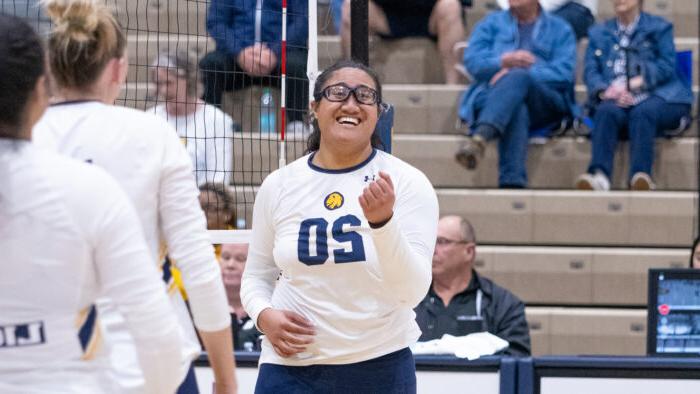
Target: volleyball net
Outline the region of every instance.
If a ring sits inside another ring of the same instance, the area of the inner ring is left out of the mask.
[[[269,173],[304,154],[310,129],[307,120],[310,84],[308,76],[316,76],[318,67],[317,20],[317,2],[313,0],[101,0],[108,6],[126,33],[129,69],[125,85],[116,104],[157,114],[166,118],[176,129],[192,160],[198,184],[204,188],[200,200],[207,214],[210,229],[225,230],[213,232],[216,242],[224,242],[231,235],[226,230],[250,228],[253,204],[258,187]],[[38,0],[0,0],[0,12],[22,16],[44,36],[49,33],[51,25]],[[327,2],[321,1],[324,23],[329,24]]]

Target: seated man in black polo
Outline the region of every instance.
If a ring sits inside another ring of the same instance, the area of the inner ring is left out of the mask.
[[[433,257],[433,282],[427,296],[415,309],[417,321],[422,331],[420,342],[441,338],[444,333],[459,336],[486,331],[507,341],[510,345],[503,353],[516,356],[527,356],[531,354],[529,330],[525,316],[525,308],[523,302],[510,292],[477,273],[473,268],[476,255],[476,239],[473,227],[466,219],[456,216],[444,216],[438,223],[436,248]]]

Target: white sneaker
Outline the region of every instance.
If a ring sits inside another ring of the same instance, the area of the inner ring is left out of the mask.
[[[287,136],[291,137],[304,138],[308,137],[312,130],[310,125],[302,121],[297,120],[288,123],[286,127],[286,132]]]
[[[630,181],[630,189],[636,191],[650,191],[655,189],[656,187],[654,183],[649,174],[641,172],[636,172],[633,176]]]
[[[599,171],[594,174],[585,173],[579,176],[576,181],[575,184],[576,189],[582,190],[606,191],[610,190],[610,182],[605,174]]]

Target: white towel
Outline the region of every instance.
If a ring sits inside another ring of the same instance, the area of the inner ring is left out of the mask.
[[[508,342],[488,332],[481,332],[457,337],[445,333],[442,338],[429,341],[416,343],[411,349],[414,355],[422,354],[423,355],[453,355],[460,358],[465,358],[469,360],[475,360],[482,356],[492,355],[508,347]]]

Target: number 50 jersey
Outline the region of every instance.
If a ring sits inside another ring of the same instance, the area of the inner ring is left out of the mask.
[[[256,198],[253,216],[253,234],[241,290],[241,295],[246,309],[256,322],[261,311],[269,307],[297,312],[309,319],[317,327],[314,342],[305,352],[290,358],[281,358],[265,340],[260,362],[289,365],[344,364],[369,360],[406,347],[415,342],[420,334],[413,309],[424,297],[431,282],[431,269],[438,217],[438,204],[434,190],[424,174],[399,159],[375,149],[368,159],[354,167],[340,170],[324,170],[312,164],[313,154],[301,158],[268,176],[263,183]],[[396,197],[393,218],[379,229],[371,229],[358,200],[364,188],[379,177],[379,170],[388,173],[392,180]]]

